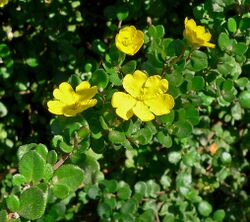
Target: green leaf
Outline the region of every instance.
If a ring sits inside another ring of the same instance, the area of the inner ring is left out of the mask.
[[[172,141],[171,137],[167,134],[163,134],[165,133],[161,131],[159,131],[156,136],[157,140],[158,138],[159,143],[161,143],[164,147],[169,148],[172,146]]]
[[[117,193],[118,198],[123,199],[121,200],[126,200],[131,196],[132,192],[128,184],[122,181],[121,181],[118,186]]]
[[[51,164],[52,165],[54,165],[57,161],[57,154],[55,150],[52,150],[48,152],[47,158],[47,162]]]
[[[247,43],[241,42],[237,43],[233,43],[232,48],[232,52],[235,54],[240,56],[246,53],[248,49],[248,46],[245,44]]]
[[[99,187],[104,186],[104,192],[111,193],[115,193],[117,191],[118,185],[117,181],[115,180],[104,180],[100,182],[100,184],[101,186]]]
[[[78,75],[74,74],[72,74],[69,78],[68,80],[69,84],[73,87],[71,88],[76,88],[82,81],[80,77]]]
[[[227,26],[229,31],[233,33],[236,32],[237,28],[237,24],[234,18],[233,19],[232,17],[228,19]]]
[[[15,212],[19,210],[20,204],[19,198],[15,195],[9,195],[6,200],[7,206],[8,207],[10,211]]]
[[[134,185],[134,189],[136,193],[140,193],[142,196],[146,196],[145,195],[147,192],[147,184],[145,182],[141,181],[138,182]]]
[[[20,207],[18,213],[21,216],[27,219],[31,220],[35,220],[41,217],[44,213],[46,205],[46,199],[43,192],[39,188],[35,187],[31,187],[23,192],[20,196]]]
[[[136,212],[137,208],[137,203],[134,199],[130,199],[124,203],[121,208],[121,212],[125,214],[129,213],[134,214]]]
[[[0,117],[3,117],[7,115],[8,111],[5,105],[0,101]]]
[[[222,209],[218,209],[220,210],[216,210],[213,215],[213,219],[217,221],[223,221],[225,217],[225,211]]]
[[[235,79],[236,84],[240,87],[246,87],[249,82],[248,78],[246,77],[242,77],[240,78],[236,80]]]
[[[21,159],[25,153],[26,153],[37,146],[37,144],[35,143],[29,143],[31,144],[26,144],[19,147],[17,153],[18,159],[21,160]]]
[[[90,198],[96,200],[99,195],[100,190],[98,186],[95,184],[93,186],[92,184],[89,188],[88,187],[87,194]]]
[[[117,20],[121,20],[121,21],[126,19],[128,17],[129,13],[129,11],[127,7],[123,5],[124,6],[118,6],[120,7],[116,8],[116,17],[119,19]]]
[[[26,179],[26,181],[32,181],[36,182],[42,179],[44,174],[45,166],[45,160],[41,157],[40,153],[39,155],[36,151],[30,151],[23,155],[23,156],[19,163],[19,171]]]
[[[232,158],[230,154],[231,153],[226,152],[222,152],[220,158],[223,164],[230,164],[232,160]]]
[[[65,185],[69,187],[70,191],[74,191],[80,186],[83,181],[84,177],[83,170],[77,166],[70,164],[66,164],[64,165],[63,165],[56,170],[54,176],[52,180],[54,185],[59,184]]]
[[[105,216],[107,217],[111,215],[112,210],[110,206],[106,203],[100,203],[97,208],[97,212],[100,217],[103,218]]]
[[[125,74],[131,74],[135,71],[137,63],[137,62],[136,60],[132,60],[128,62],[121,67],[122,72]]]
[[[52,177],[54,172],[53,166],[51,164],[47,163],[45,167],[44,175],[44,179],[45,181],[49,181]]]
[[[109,82],[109,75],[102,69],[98,69],[93,73],[92,77],[91,81],[92,80],[94,85],[98,86],[98,88],[103,89],[105,89],[107,86]]]
[[[222,32],[219,36],[218,40],[218,44],[221,50],[223,51],[230,48],[232,44],[232,42],[229,37],[226,33]]]
[[[23,175],[19,174],[15,174],[13,177],[13,184],[14,186],[18,186],[23,185],[26,181],[25,177]]]
[[[181,121],[177,121],[174,125],[174,129],[173,133],[178,137],[183,138],[188,137],[192,132],[193,127],[192,126],[189,121],[183,120],[179,120]]]
[[[205,86],[205,81],[203,77],[199,76],[194,76],[194,77],[191,81],[191,89],[197,91],[202,90]]]
[[[52,188],[53,194],[58,198],[64,199],[65,198],[70,194],[70,189],[66,184],[62,184],[59,183],[55,184]]]
[[[195,71],[197,72],[202,70],[208,67],[208,61],[207,54],[201,51],[197,50],[195,50],[192,54],[190,61],[190,65],[188,66],[190,70]]]
[[[126,139],[125,133],[123,132],[118,131],[114,130],[112,130],[111,132],[110,130],[108,137],[111,142],[115,144],[122,144]]]
[[[38,60],[36,59],[38,58],[27,58],[25,61],[25,63],[31,67],[37,67],[39,64]]]
[[[248,91],[244,91],[240,93],[239,98],[240,105],[244,108],[248,108],[249,110],[250,106],[250,90],[246,90]]]
[[[6,210],[1,210],[0,213],[0,221],[3,222],[7,222],[7,217],[8,215]]]
[[[177,164],[181,159],[181,153],[179,152],[173,151],[169,153],[168,158],[169,162],[175,164]]]
[[[68,144],[62,141],[59,143],[59,145],[60,149],[64,152],[67,153],[71,153],[73,150],[73,146],[72,145],[68,145]]]
[[[43,144],[41,144],[41,143],[37,145],[35,149],[38,154],[39,154],[46,160],[48,152],[48,151],[47,147]]]
[[[212,207],[211,204],[206,201],[201,201],[198,206],[198,210],[201,215],[205,217],[206,217],[210,215],[212,211]]]

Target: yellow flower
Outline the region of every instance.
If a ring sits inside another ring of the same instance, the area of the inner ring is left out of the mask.
[[[195,21],[192,19],[188,20],[187,16],[185,19],[185,29],[183,33],[185,39],[192,45],[196,47],[200,47],[203,46],[213,48],[215,48],[215,44],[210,43],[211,35],[209,32],[206,32],[204,27],[202,26],[197,26]]]
[[[133,26],[129,26],[122,28],[116,36],[115,38],[115,42],[116,46],[118,49],[126,54],[131,55],[133,55],[138,52],[139,48],[140,49],[144,42],[144,34],[142,31],[138,30]]]
[[[0,7],[4,7],[7,3],[8,5],[8,1],[10,0],[0,0]]]
[[[174,100],[172,96],[165,93],[168,89],[168,81],[165,79],[161,79],[160,75],[148,76],[140,70],[136,70],[133,75],[129,74],[126,75],[123,80],[123,86],[127,93],[121,92],[116,92],[113,94],[111,102],[113,107],[116,108],[116,114],[125,120],[127,120],[135,115],[143,121],[149,121],[155,118],[155,115],[160,116],[169,113],[174,106]]]
[[[73,116],[87,109],[96,105],[97,101],[96,99],[92,99],[92,97],[96,95],[97,91],[97,87],[96,86],[90,87],[90,85],[87,81],[83,81],[77,86],[75,92],[72,87],[69,83],[65,82],[61,83],[58,88],[57,88],[53,91],[53,95],[55,98],[55,100],[48,101],[47,105],[48,107],[49,112],[50,112],[57,115],[63,115],[68,117]]]

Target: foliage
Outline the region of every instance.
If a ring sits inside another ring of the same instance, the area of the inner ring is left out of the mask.
[[[250,213],[248,194],[249,157],[250,59],[250,28],[249,0],[208,0],[204,1],[122,0],[99,1],[57,0],[13,0],[0,7],[1,35],[0,52],[0,187],[0,222],[36,221],[41,222],[66,221],[133,221],[140,222],[161,221],[165,222],[180,221],[204,222],[233,221],[248,222]],[[168,92],[175,104],[170,113],[155,116],[153,120],[143,122],[135,115],[125,120],[116,115],[116,111],[111,102],[113,94],[123,91],[123,78],[128,74],[132,74],[137,70],[141,70],[149,76],[157,75],[168,81]],[[84,81],[99,89],[93,100],[96,105],[92,105],[75,116],[54,115],[48,112],[47,102],[53,99],[53,92],[63,81],[75,88]],[[126,55],[115,46],[115,37],[121,28],[126,26],[133,26],[144,33],[144,44],[138,44],[134,55]],[[199,44],[199,28],[186,31],[183,38],[186,17],[195,21],[197,25],[205,27],[207,33],[211,33],[210,40],[202,30],[202,39],[207,44]],[[198,47],[215,44],[215,48]]]

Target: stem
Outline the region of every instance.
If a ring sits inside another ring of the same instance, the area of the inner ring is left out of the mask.
[[[67,153],[62,156],[61,159],[60,159],[55,163],[53,167],[55,171],[56,170],[70,157],[70,156],[77,147],[78,146],[78,142],[77,135],[75,134],[73,142],[73,151],[71,153]]]

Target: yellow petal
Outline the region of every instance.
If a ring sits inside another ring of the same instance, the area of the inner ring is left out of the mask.
[[[53,100],[49,101],[48,100],[47,104],[49,112],[50,112],[57,115],[62,115],[63,113],[64,104],[59,101],[51,101]]]
[[[149,109],[143,102],[139,101],[137,101],[136,105],[132,108],[133,112],[137,117],[143,121],[149,121],[154,119],[155,117]]]
[[[95,86],[94,86],[90,88],[90,84],[86,81],[83,81],[83,82],[79,84],[76,88],[76,93],[79,97],[78,98],[80,101],[92,99],[91,98],[96,95],[97,91],[97,87]]]
[[[160,79],[162,78],[158,75],[153,75],[155,76],[150,76],[145,83],[144,88],[145,86],[144,93],[144,98],[147,99],[158,96],[160,94],[161,94],[165,93],[168,89],[168,81],[165,79]]]
[[[71,105],[75,103],[77,98],[76,94],[73,89],[71,85],[69,83],[65,82],[64,82],[59,85],[59,89],[61,92],[63,98],[62,102],[66,104]]]
[[[127,120],[133,116],[132,108],[135,106],[136,102],[136,100],[128,94],[121,92],[117,92],[113,94],[111,101],[112,106],[115,108],[117,108],[116,111],[117,115],[126,120]]]
[[[203,44],[203,46],[211,48],[215,48],[216,45],[212,43],[207,42]]]
[[[64,97],[64,96],[61,91],[57,88],[55,90],[54,88],[53,95],[55,98],[56,99],[60,101],[63,101]]]
[[[140,49],[143,44],[144,40],[144,34],[142,31],[138,30],[133,26],[129,26],[122,28],[116,36],[115,39],[115,43],[117,48],[121,51],[129,55],[134,55]]]
[[[169,113],[174,106],[174,100],[172,96],[168,94],[163,94],[155,98],[143,101],[147,106],[149,106],[150,111],[154,113],[156,115],[163,115]]]
[[[132,96],[136,98],[136,97],[140,97],[143,92],[142,88],[147,79],[147,75],[141,71],[140,70],[136,70],[133,74],[134,75],[128,74],[126,75],[123,80],[123,86],[126,91]]]

